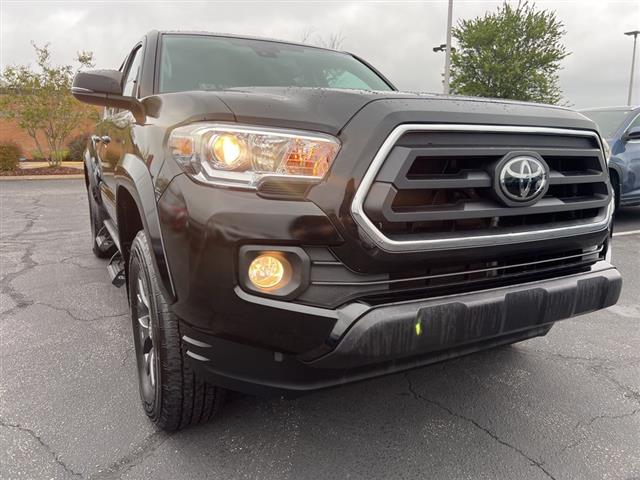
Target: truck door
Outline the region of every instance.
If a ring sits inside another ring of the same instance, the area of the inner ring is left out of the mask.
[[[640,196],[640,140],[636,139],[630,139],[625,142],[624,151],[620,156],[626,164],[628,172],[627,178],[622,180],[622,195],[630,195],[633,197]],[[640,113],[630,123],[625,131],[628,131],[633,128],[640,127]]]
[[[95,133],[92,138],[96,146],[96,153],[100,179],[99,183],[104,205],[110,217],[115,218],[116,187],[114,174],[125,152],[131,144],[131,136],[132,116],[129,111],[118,109],[107,109],[103,120],[97,125]],[[132,51],[123,64],[123,96],[138,96],[137,88],[142,57],[142,45],[137,45]]]

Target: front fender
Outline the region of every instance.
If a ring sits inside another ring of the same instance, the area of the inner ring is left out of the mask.
[[[169,303],[175,302],[176,297],[160,228],[153,181],[150,172],[142,159],[132,154],[126,154],[119,165],[117,176],[117,183],[116,200],[118,216],[117,220],[121,246],[123,244],[122,239],[127,233],[125,227],[125,215],[132,213],[123,210],[121,201],[125,190],[134,201],[142,224],[152,251],[153,266],[160,283],[161,291]]]

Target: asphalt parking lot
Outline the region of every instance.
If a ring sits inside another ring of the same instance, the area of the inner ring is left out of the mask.
[[[104,262],[91,254],[86,196],[82,180],[0,182],[1,319],[0,324],[0,479],[202,479],[206,478],[313,479],[325,478],[612,479],[640,479],[640,232],[640,207],[620,212],[614,240],[614,260],[624,275],[624,290],[618,306],[558,324],[545,337],[400,374],[306,396],[295,400],[270,400],[234,395],[218,422],[170,435],[157,431],[146,419],[139,404],[125,290],[110,286]]]

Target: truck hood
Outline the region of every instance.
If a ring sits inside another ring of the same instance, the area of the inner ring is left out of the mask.
[[[392,92],[292,87],[247,87],[216,91],[197,91],[170,93],[148,97],[144,102],[150,115],[164,119],[167,124],[174,124],[206,120],[226,121],[275,127],[318,131],[336,136],[356,114],[373,102],[384,102],[391,108],[401,110],[419,103],[421,110],[435,113],[444,111],[483,116],[483,112],[500,113],[507,124],[518,124],[518,117],[527,119],[527,124],[536,123],[542,126],[554,126],[595,129],[595,125],[576,112],[562,107],[505,100],[418,93]],[[432,118],[424,118],[424,122],[432,122]]]
[[[377,98],[385,98],[384,93],[380,93],[351,90],[288,87],[284,88],[267,87],[248,88],[225,90],[216,94],[232,111],[238,123],[263,124],[288,128],[312,130],[336,135],[353,116],[366,105]]]

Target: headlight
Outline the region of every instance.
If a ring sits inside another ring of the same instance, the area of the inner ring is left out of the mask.
[[[605,161],[608,165],[609,160],[611,156],[611,149],[607,141],[606,140],[602,140],[602,143],[605,156]]]
[[[315,180],[322,179],[329,169],[339,150],[340,144],[336,138],[328,135],[310,132],[210,123],[197,123],[173,129],[169,139],[169,147],[174,158],[188,174],[199,180],[216,184],[254,188],[264,176],[278,176],[304,178]]]

